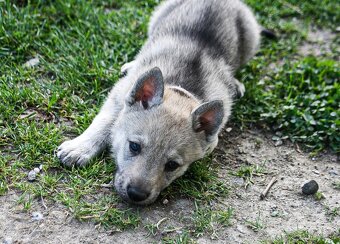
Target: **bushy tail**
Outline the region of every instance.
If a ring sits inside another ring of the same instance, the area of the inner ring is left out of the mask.
[[[273,31],[266,29],[263,28],[261,31],[261,36],[263,36],[269,39],[275,40],[276,38],[277,40],[277,36],[274,31]]]

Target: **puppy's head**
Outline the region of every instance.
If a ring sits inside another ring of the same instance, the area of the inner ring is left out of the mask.
[[[201,158],[217,145],[217,135],[223,121],[223,105],[221,101],[214,101],[202,104],[189,94],[179,88],[169,87],[164,87],[162,73],[158,68],[154,68],[141,76],[136,82],[126,98],[125,106],[114,125],[112,133],[112,146],[118,168],[115,178],[115,188],[123,199],[133,203],[145,205],[154,202],[161,190],[168,186],[173,180],[184,174],[191,163]]]

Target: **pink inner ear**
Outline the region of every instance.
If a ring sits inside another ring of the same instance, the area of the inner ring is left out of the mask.
[[[214,119],[215,121],[216,111],[213,109],[202,114],[199,119],[200,125],[197,131],[209,130],[213,125]]]
[[[136,94],[136,101],[140,101],[145,102],[149,101],[154,97],[156,88],[155,85],[155,78],[153,77],[151,77],[144,81],[142,86]]]

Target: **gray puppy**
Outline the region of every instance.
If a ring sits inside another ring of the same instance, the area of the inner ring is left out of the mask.
[[[63,143],[58,149],[57,156],[65,166],[83,166],[109,145],[112,149],[117,166],[115,181],[115,188],[122,198],[133,203],[145,205],[153,202],[164,188],[185,172],[191,163],[203,157],[214,149],[218,142],[218,134],[229,118],[234,98],[243,95],[245,90],[244,85],[234,78],[234,71],[253,57],[259,45],[261,28],[257,23],[252,13],[247,6],[238,0],[169,0],[162,3],[153,14],[148,31],[148,39],[134,61],[123,66],[122,71],[127,74],[115,84],[100,112],[86,131],[75,139]]]

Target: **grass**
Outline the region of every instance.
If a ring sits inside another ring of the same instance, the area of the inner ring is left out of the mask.
[[[257,216],[255,220],[246,220],[245,224],[255,232],[259,232],[261,230],[265,228],[265,226],[261,219],[260,220],[260,216]]]
[[[313,244],[320,244],[335,243],[335,244],[340,242],[340,229],[338,229],[337,232],[332,235],[328,237],[318,236],[320,235],[315,235],[304,230],[288,233],[284,236],[278,238],[274,240],[264,241],[261,243],[282,244],[306,244],[304,243]]]
[[[249,185],[254,183],[253,181],[253,177],[256,176],[261,176],[265,174],[267,174],[266,173],[265,169],[261,166],[257,165],[251,165],[249,166],[242,166],[235,172],[231,172],[232,175],[243,178],[245,182],[244,186],[245,186],[246,189]]]
[[[30,211],[35,200],[49,204],[60,203],[66,206],[71,214],[79,220],[93,221],[104,227],[114,227],[118,230],[139,226],[141,221],[138,209],[123,206],[116,194],[101,187],[101,184],[110,182],[115,169],[112,160],[104,155],[95,160],[92,165],[83,169],[63,169],[54,155],[55,148],[67,137],[73,137],[81,133],[91,123],[111,86],[118,80],[121,65],[133,59],[145,40],[147,24],[151,10],[160,2],[156,0],[138,1],[127,0],[91,1],[68,0],[46,1],[41,0],[21,1],[0,0],[0,191],[0,195],[6,195],[8,191],[17,191],[21,196],[18,203],[24,211]],[[340,8],[335,0],[314,0],[301,2],[294,0],[265,1],[247,0],[248,4],[254,9],[260,22],[265,26],[276,31],[280,37],[274,42],[265,40],[258,55],[238,73],[238,78],[246,84],[247,94],[237,104],[234,110],[233,121],[245,127],[259,125],[281,132],[282,137],[300,143],[314,152],[329,149],[339,153],[339,64],[336,60],[339,54],[335,48],[336,44],[331,46],[331,52],[321,53],[320,57],[302,57],[297,53],[298,48],[306,39],[309,25],[319,26],[335,30],[339,21]],[[211,200],[227,196],[228,191],[223,181],[217,177],[218,166],[209,157],[193,165],[186,176],[177,181],[162,194],[162,198],[174,198],[178,196],[193,198],[198,202],[195,217],[192,221],[196,233],[211,233],[211,223],[227,224],[230,218],[229,212],[206,211],[205,207]],[[33,184],[26,181],[27,173],[38,164],[43,164],[43,172]],[[193,235],[187,231],[173,239],[164,239],[165,243],[188,243]],[[39,64],[31,68],[23,66],[27,61],[39,57]]]
[[[340,181],[336,181],[338,182],[333,182],[332,184],[334,189],[340,190]]]
[[[231,225],[231,219],[233,215],[233,209],[229,207],[225,210],[215,210],[208,206],[203,206],[205,207],[200,206],[195,202],[195,211],[192,217],[193,220],[192,233],[195,237],[199,237],[205,234],[209,234],[212,239],[218,239],[218,231],[222,227],[226,227]]]
[[[340,216],[340,207],[337,207],[331,208],[327,206],[326,207],[326,214],[328,217],[330,221],[332,221],[338,216]]]

